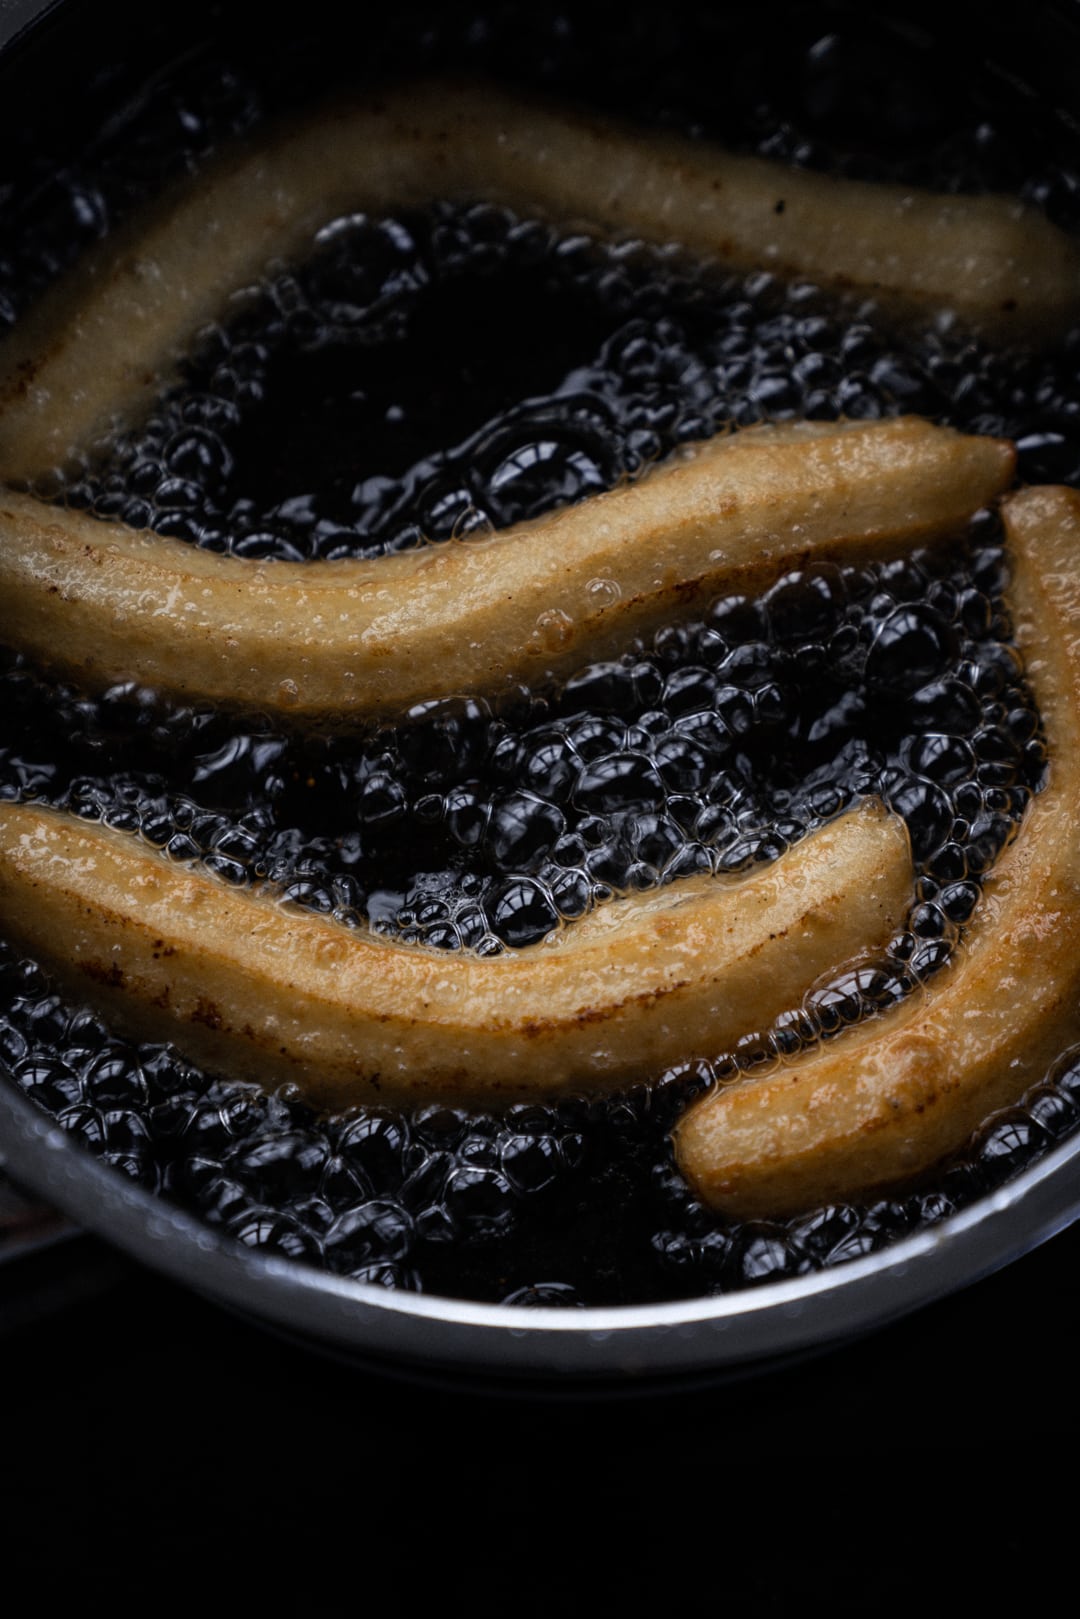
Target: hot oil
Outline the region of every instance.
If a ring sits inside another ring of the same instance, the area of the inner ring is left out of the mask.
[[[392,1286],[529,1302],[617,1302],[737,1286],[865,1252],[974,1195],[1072,1121],[1073,1073],[1003,1120],[931,1186],[863,1208],[828,1209],[776,1227],[732,1226],[694,1205],[670,1164],[666,1134],[680,1107],[704,1084],[782,1057],[903,996],[950,957],[990,868],[1039,783],[1045,754],[1002,604],[1008,571],[989,515],[951,548],[861,570],[822,568],[782,581],[760,601],[730,598],[548,691],[441,703],[366,737],[311,736],[174,707],[127,687],[94,699],[56,688],[14,659],[4,677],[3,785],[128,829],[237,883],[266,878],[286,896],[343,922],[445,949],[500,950],[534,942],[612,896],[700,870],[733,870],[772,857],[865,792],[878,792],[908,820],[920,877],[917,906],[878,964],[823,986],[779,1026],[693,1070],[652,1077],[624,1099],[519,1107],[497,1117],[434,1105],[408,1117],[381,1109],[319,1119],[296,1097],[211,1080],[164,1048],[134,1048],[58,998],[36,967],[5,963],[3,1047],[21,1086],[119,1169],[195,1208],[248,1243]],[[310,260],[248,295],[234,320],[206,335],[175,392],[65,491],[70,501],[219,550],[302,559],[377,553],[515,522],[612,484],[686,441],[765,418],[920,414],[1019,439],[1026,478],[1074,477],[1080,458],[1068,354],[1017,362],[941,328],[902,338],[870,308],[839,310],[812,287],[780,288],[762,274],[726,283],[663,252],[607,248],[489,208],[439,208],[390,220],[349,219],[325,231]],[[743,143],[800,145],[794,127],[757,109],[743,120]],[[801,69],[821,99],[822,50]],[[822,161],[826,145],[805,140],[798,156]]]

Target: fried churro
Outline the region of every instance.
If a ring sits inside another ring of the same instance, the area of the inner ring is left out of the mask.
[[[1080,495],[1068,488],[1029,488],[1009,498],[1002,507],[1015,570],[1010,594],[1015,633],[1044,723],[1049,751],[1049,780],[1029,808],[1015,840],[986,881],[983,902],[953,964],[900,1006],[763,1076],[719,1089],[691,1107],[676,1129],[677,1161],[700,1196],[717,1210],[745,1217],[776,1216],[832,1199],[853,1197],[909,1179],[960,1147],[984,1118],[1019,1098],[1080,1035]]]
[[[136,1034],[173,1041],[200,1063],[268,1085],[293,1080],[314,1100],[331,1107],[378,1099],[483,1098],[492,1101],[557,1094],[577,1086],[611,1089],[764,1027],[832,966],[880,946],[900,922],[912,897],[912,871],[906,829],[878,804],[871,801],[804,839],[776,862],[742,877],[690,877],[659,890],[616,900],[544,943],[490,959],[401,944],[282,904],[263,892],[236,889],[203,870],[182,867],[136,837],[34,805],[0,805],[0,913],[5,931]]]
[[[1080,311],[1080,254],[1074,241],[1037,211],[1009,197],[936,195],[904,186],[851,181],[724,152],[706,143],[623,126],[473,85],[429,84],[324,107],[226,155],[146,212],[58,285],[17,328],[0,359],[0,478],[27,480],[83,450],[148,404],[200,327],[221,317],[229,295],[261,275],[269,262],[294,255],[323,223],[342,212],[414,207],[436,200],[486,200],[576,226],[679,246],[735,270],[759,269],[874,295],[923,312],[952,311],[971,325],[1009,338],[1059,335]]]
[[[1015,451],[1006,441],[963,435],[910,417],[885,422],[770,426],[718,438],[682,453],[633,484],[481,541],[473,539],[375,559],[297,564],[232,558],[0,490],[0,638],[94,687],[132,679],[189,700],[285,711],[297,719],[394,716],[420,700],[462,692],[495,694],[517,682],[537,684],[622,650],[630,639],[723,589],[760,590],[788,570],[814,560],[856,560],[952,533],[1012,480]],[[616,580],[618,591],[596,592],[596,579]]]

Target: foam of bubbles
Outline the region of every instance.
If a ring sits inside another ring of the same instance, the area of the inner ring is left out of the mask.
[[[237,885],[259,881],[318,913],[432,947],[493,953],[534,943],[619,893],[771,859],[864,793],[879,793],[908,822],[919,871],[916,905],[880,960],[817,987],[800,1007],[711,1062],[678,1067],[619,1098],[516,1107],[497,1117],[444,1106],[315,1116],[296,1095],[219,1082],[164,1047],[123,1042],[89,1012],[66,1005],[38,967],[0,951],[0,1050],[23,1090],[119,1171],[193,1208],[246,1244],[384,1285],[535,1304],[605,1303],[742,1287],[865,1254],[989,1190],[1075,1124],[1080,1087],[1068,1060],[1020,1106],[990,1121],[959,1161],[904,1197],[816,1210],[783,1224],[723,1222],[695,1203],[668,1160],[667,1131],[680,1108],[707,1085],[797,1054],[810,1042],[891,1004],[948,959],[978,905],[982,878],[1012,834],[1045,764],[1037,716],[1008,643],[1003,552],[989,517],[951,553],[858,570],[819,568],[788,576],[758,601],[736,595],[576,673],[559,691],[423,704],[399,725],[359,737],[295,737],[269,721],[241,724],[122,685],[96,699],[49,684],[15,658],[0,671],[0,795],[42,799],[135,833]],[[1024,480],[1080,480],[1074,340],[1048,359],[1001,358],[947,328],[897,337],[868,306],[838,312],[811,286],[778,287],[766,274],[727,281],[631,243],[609,248],[491,208],[435,208],[420,215],[332,222],[307,260],[252,291],[232,321],[206,332],[174,391],[65,487],[68,501],[223,552],[297,559],[368,555],[477,536],[584,497],[723,427],[792,416],[874,418],[908,411],[1018,440]],[[927,94],[929,63],[891,40],[887,98],[873,95],[877,148],[844,156],[842,107],[853,78],[872,88],[880,55],[869,21],[862,32],[788,40],[791,106],[778,107],[755,65],[753,29],[726,24],[729,95],[718,109],[708,55],[603,38],[604,81],[643,119],[733,136],[739,144],[821,167],[1023,189],[1067,219],[1070,186],[1040,151],[1015,175],[1013,133],[982,117],[946,127],[958,93]],[[29,149],[5,203],[19,248],[0,261],[0,319],[12,320],[40,286],[161,182],[281,99],[281,84],[206,58],[167,76],[72,167]],[[553,34],[511,5],[465,39],[437,23],[408,52],[485,68],[528,58],[541,82],[594,83],[598,44],[584,31]],[[393,60],[394,22],[379,47]]]

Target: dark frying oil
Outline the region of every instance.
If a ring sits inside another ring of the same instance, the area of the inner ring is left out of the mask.
[[[497,1116],[433,1106],[405,1116],[382,1108],[318,1118],[292,1093],[267,1094],[201,1073],[165,1047],[133,1046],[57,996],[41,970],[6,953],[0,963],[0,1050],[24,1090],[119,1170],[197,1210],[244,1242],[385,1285],[528,1303],[624,1302],[738,1287],[862,1254],[979,1194],[1073,1124],[1080,1083],[1070,1067],[986,1128],[960,1161],[898,1199],[818,1210],[785,1224],[741,1226],[712,1217],[691,1199],[671,1164],[667,1131],[682,1105],[706,1084],[796,1049],[902,997],[947,960],[979,902],[980,886],[1040,783],[1045,751],[1003,607],[1008,573],[995,520],[985,514],[950,547],[894,564],[793,574],[755,602],[733,596],[549,690],[492,707],[475,698],[423,706],[397,726],[360,737],[305,736],[162,703],[128,686],[90,699],[8,657],[0,677],[0,792],[40,798],[133,832],[238,884],[260,879],[321,914],[441,948],[495,952],[533,942],[615,893],[770,859],[863,794],[879,793],[908,823],[920,878],[916,904],[878,963],[811,996],[797,1014],[694,1069],[648,1076],[626,1097],[518,1107]],[[898,337],[871,307],[837,309],[812,286],[778,287],[764,274],[726,281],[658,250],[605,248],[489,207],[435,207],[417,215],[332,222],[304,260],[248,294],[230,323],[204,333],[177,386],[97,464],[70,481],[65,499],[217,550],[305,559],[375,553],[518,521],[607,487],[683,441],[768,417],[873,418],[905,411],[1018,440],[1025,478],[1080,481],[1073,344],[1048,357],[999,356],[948,327]],[[645,119],[710,130],[747,147],[846,170],[1022,189],[1064,217],[1071,188],[1047,137],[1033,126],[1021,162],[1009,116],[990,120],[977,75],[961,108],[926,95],[933,57],[834,6],[816,32],[802,9],[781,72],[745,20],[722,42],[740,61],[729,106],[707,105],[701,53],[719,48],[712,13],[608,63],[607,94]],[[238,69],[207,51],[133,103],[79,171],[16,178],[5,205],[21,246],[0,271],[0,301],[14,313],[84,235],[153,190],[153,181],[284,99],[267,63]],[[531,18],[538,74],[581,89],[602,46],[596,36]],[[431,62],[506,68],[502,22],[475,18],[423,45]],[[877,138],[844,119],[876,83]],[[644,96],[640,62],[661,60]]]

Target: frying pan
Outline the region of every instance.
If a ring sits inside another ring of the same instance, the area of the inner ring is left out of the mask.
[[[0,1167],[84,1227],[154,1268],[225,1306],[330,1353],[391,1368],[443,1368],[461,1380],[477,1376],[518,1387],[534,1382],[595,1389],[599,1384],[642,1387],[699,1374],[736,1375],[768,1367],[886,1323],[1010,1263],[1080,1215],[1080,1134],[1074,1134],[1003,1187],[944,1222],[843,1266],[720,1297],[621,1308],[515,1309],[381,1289],[247,1249],[183,1211],[144,1191],[93,1158],[20,1094],[10,1074],[0,1068]],[[83,7],[0,0],[0,81],[5,87],[7,116],[16,119],[37,95],[50,94],[74,130],[123,75],[110,64],[109,39],[123,38],[132,59],[171,58],[207,30],[237,31],[239,8],[209,4],[163,9],[110,4]],[[896,7],[897,21],[978,38],[985,58],[1008,64],[1001,82],[1035,87],[1069,118],[1080,55],[1080,9],[1070,3],[1029,7],[1027,33],[996,34],[979,7]]]

